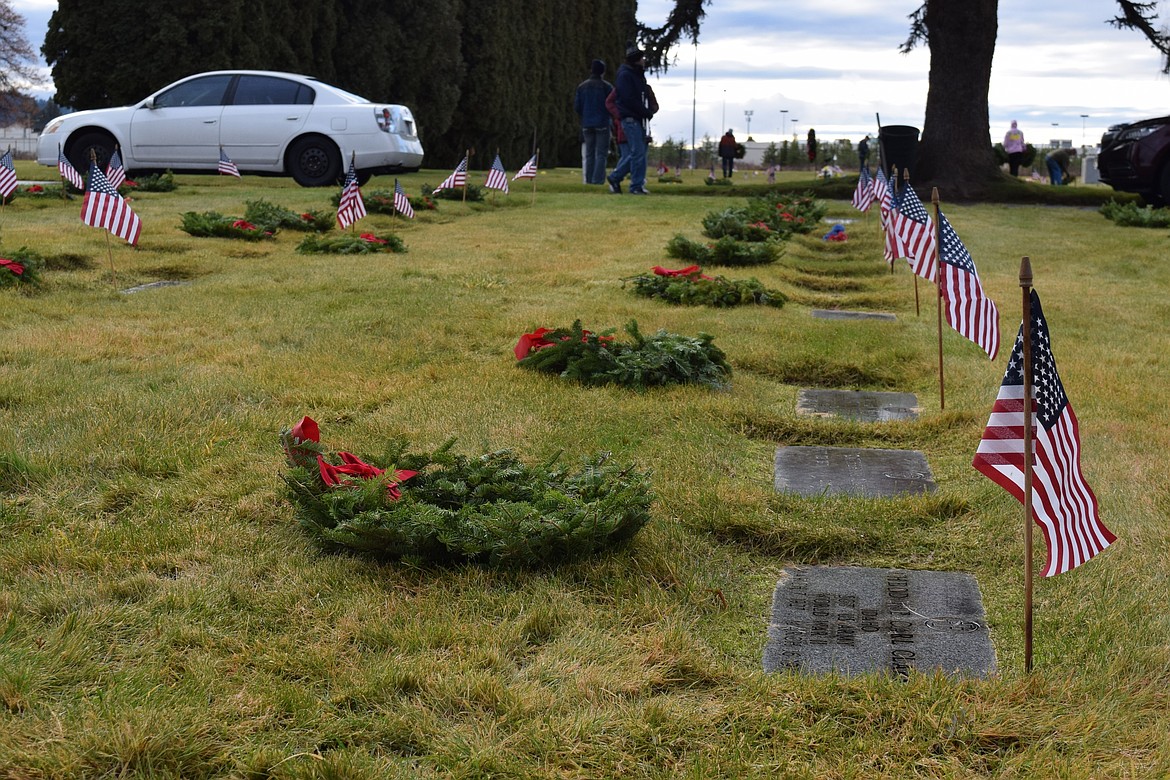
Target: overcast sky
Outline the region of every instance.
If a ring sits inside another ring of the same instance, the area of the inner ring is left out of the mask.
[[[730,126],[741,141],[748,135],[745,111],[752,111],[751,136],[766,142],[814,128],[822,139],[854,138],[876,130],[878,114],[882,123],[922,126],[927,90],[929,55],[924,47],[907,55],[897,53],[908,32],[907,16],[920,4],[918,0],[715,0],[708,7],[697,50],[688,43],[677,50],[677,64],[664,76],[650,77],[662,108],[650,127],[655,139],[691,140],[693,121],[696,139],[719,136]],[[1000,141],[1011,119],[1018,119],[1029,141],[1043,143],[1051,139],[1095,143],[1107,125],[1170,113],[1170,78],[1162,75],[1160,57],[1138,32],[1116,30],[1105,24],[1118,10],[1115,0],[1004,0],[999,3],[999,27],[990,91],[990,133],[993,141]],[[26,34],[38,52],[56,0],[11,0],[12,7],[26,18]],[[639,0],[639,17],[648,24],[661,25],[673,0]],[[1159,10],[1166,16],[1170,6],[1159,1]],[[582,63],[582,77],[587,76],[588,63]]]

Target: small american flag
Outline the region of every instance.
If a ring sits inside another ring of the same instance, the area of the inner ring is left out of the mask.
[[[513,178],[513,181],[523,178],[535,178],[537,174],[537,156],[535,153],[521,168]]]
[[[867,167],[862,167],[860,171],[859,180],[852,198],[852,205],[858,210],[864,212],[868,211],[874,200],[874,190],[873,180]]]
[[[468,160],[466,156],[459,164],[450,176],[449,176],[433,191],[436,193],[444,189],[454,189],[466,186],[467,182],[467,172]]]
[[[873,181],[873,200],[879,204],[880,220],[880,224],[883,229],[886,227],[888,220],[888,215],[891,205],[891,199],[888,181],[883,169],[879,167]]]
[[[1078,422],[1063,388],[1051,349],[1050,335],[1036,291],[1031,290],[1031,346],[1032,398],[1028,402],[1030,423],[1033,427],[1032,519],[1042,529],[1049,554],[1043,576],[1057,575],[1083,564],[1117,539],[1100,520],[1097,501],[1081,470]],[[996,400],[972,466],[1024,504],[1024,392],[1023,329],[1022,325]]]
[[[925,279],[933,282],[937,280],[937,269],[935,258],[937,244],[933,222],[914,190],[907,182],[899,194],[897,212],[893,220],[901,251],[901,256],[905,257],[916,274]]]
[[[398,179],[395,179],[394,198],[394,206],[397,211],[407,217],[412,219],[416,216],[404,189]]]
[[[343,229],[348,227],[367,214],[359,186],[354,162],[351,158],[351,164],[344,180],[340,198],[337,216],[339,224]]]
[[[241,175],[236,165],[226,153],[222,146],[219,148],[218,172],[221,174],[231,175],[239,178]]]
[[[501,190],[506,194],[509,193],[507,175],[498,153],[488,173],[487,178],[484,186],[487,188]]]
[[[111,156],[105,172],[106,177],[112,187],[116,189],[122,184],[126,177],[126,175],[121,157],[118,149],[116,147]]]
[[[942,273],[940,277],[941,293],[946,302],[945,310],[947,322],[959,333],[984,349],[993,361],[996,357],[1000,343],[999,314],[994,302],[984,294],[972,257],[945,216],[939,211],[941,241],[940,256]]]
[[[7,198],[15,192],[17,185],[17,177],[15,171],[11,150],[9,148],[0,159],[0,197]]]
[[[63,178],[78,189],[83,191],[86,189],[84,180],[81,175],[65,157],[59,146],[58,165],[59,173]]]
[[[141,222],[135,213],[113,187],[95,163],[91,163],[89,171],[89,186],[84,195],[81,218],[86,225],[103,228],[133,245],[137,245],[141,230]]]

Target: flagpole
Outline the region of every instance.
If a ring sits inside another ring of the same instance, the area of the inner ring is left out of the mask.
[[[532,190],[531,205],[534,207],[537,183],[535,171],[532,180]],[[534,160],[536,165],[536,169],[539,170],[539,147],[537,147],[534,153]]]
[[[1029,257],[1023,256],[1020,262],[1019,283],[1022,290],[1022,312],[1023,396],[1022,400],[1023,424],[1024,499],[1025,547],[1024,573],[1025,577],[1024,611],[1025,649],[1025,673],[1031,673],[1033,666],[1033,548],[1032,489],[1034,456],[1033,449],[1033,431],[1032,390],[1033,376],[1031,338],[1031,291],[1033,275]]]
[[[945,394],[943,360],[943,295],[941,281],[941,246],[942,242],[939,197],[938,190],[935,186],[932,190],[932,202],[934,209],[935,229],[934,265],[936,276],[937,302],[938,363],[939,377],[940,410],[945,409]]]
[[[67,201],[66,183],[64,173],[60,169],[60,165],[58,166],[59,172],[59,178],[61,182],[62,201]],[[58,144],[59,160],[60,160],[62,153],[61,144]]]

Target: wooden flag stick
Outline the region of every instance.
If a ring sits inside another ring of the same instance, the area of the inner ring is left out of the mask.
[[[943,295],[941,281],[941,225],[938,188],[934,187],[932,191],[932,202],[934,209],[935,225],[935,237],[934,264],[936,276],[937,302],[938,363],[940,404],[940,410],[945,409],[945,396],[943,350]]]
[[[1033,277],[1029,257],[1023,256],[1020,262],[1019,283],[1022,290],[1022,342],[1023,364],[1023,396],[1022,401],[1023,425],[1024,485],[1025,563],[1024,567],[1025,589],[1024,597],[1025,673],[1031,673],[1033,666],[1033,551],[1032,494],[1033,466],[1033,416],[1032,385],[1033,381],[1031,339],[1031,292]]]
[[[117,289],[116,271],[112,254],[111,240],[108,229],[105,233],[107,246],[107,250],[111,273],[112,286]]]
[[[531,205],[534,205],[537,186],[537,177],[535,171],[532,180],[532,190]],[[536,170],[539,171],[539,149],[538,146],[535,150],[533,158],[535,162]]]

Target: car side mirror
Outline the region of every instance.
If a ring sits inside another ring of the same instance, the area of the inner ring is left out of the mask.
[[[141,104],[140,108],[146,108],[152,110],[156,108],[153,98],[148,98]]]

